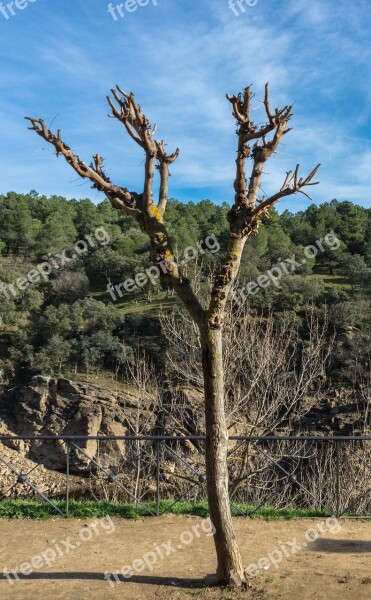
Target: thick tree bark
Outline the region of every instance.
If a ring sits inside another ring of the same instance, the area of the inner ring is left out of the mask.
[[[216,583],[235,583],[237,578],[244,582],[243,566],[233,527],[229,501],[227,455],[228,447],[228,431],[225,416],[224,381],[222,343],[222,330],[206,326],[201,328],[202,363],[203,367],[205,396],[206,442],[206,468],[208,501],[211,520],[215,528],[214,540],[217,557],[217,564]]]

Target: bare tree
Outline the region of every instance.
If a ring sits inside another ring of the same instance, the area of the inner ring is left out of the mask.
[[[138,393],[136,409],[133,412],[133,419],[128,419],[129,434],[135,436],[145,435],[153,421],[153,411],[147,409],[153,402],[154,397],[156,401],[159,395],[156,374],[154,366],[147,360],[145,354],[141,354],[138,348],[135,353],[132,361],[127,361],[126,366],[127,373],[126,380],[132,385],[134,385]],[[131,461],[134,468],[135,480],[135,484],[133,490],[133,495],[138,499],[140,492],[140,486],[143,473],[145,470],[143,463],[147,466],[151,461],[152,456],[148,459],[148,450],[144,442],[137,440],[130,445]]]
[[[320,391],[324,389],[325,372],[334,343],[334,336],[329,333],[326,320],[321,322],[313,306],[306,306],[306,318],[302,326],[307,331],[305,340],[298,326],[293,324],[284,317],[279,323],[275,323],[273,312],[262,317],[251,311],[248,304],[238,306],[228,307],[228,312],[224,325],[223,351],[225,378],[225,396],[227,425],[230,429],[238,423],[244,435],[268,435],[273,432],[291,431],[293,424],[318,401]],[[181,386],[190,386],[201,391],[203,384],[202,365],[199,358],[200,342],[193,322],[182,309],[161,314],[162,329],[169,346],[167,360],[174,377]]]
[[[249,304],[229,307],[224,326],[223,352],[224,356],[226,420],[229,431],[236,435],[264,436],[295,433],[302,417],[308,413],[323,395],[325,385],[325,372],[333,346],[333,337],[328,333],[326,321],[321,323],[313,306],[306,307],[307,318],[303,325],[306,330],[305,340],[297,327],[284,319],[276,324],[272,313],[260,317],[250,310]],[[194,323],[182,309],[169,313],[164,313],[161,318],[163,331],[168,341],[168,363],[180,389],[190,386],[201,391],[203,382],[200,354],[200,343]],[[256,474],[256,452],[252,443],[241,444],[230,445],[229,461],[230,477],[230,497],[234,496],[242,485]],[[287,451],[287,445],[275,443],[274,448],[275,460],[279,461]],[[269,462],[261,460],[258,469],[262,473],[270,467]],[[200,429],[195,433],[202,434],[204,430]],[[268,477],[267,484],[272,485]]]
[[[178,157],[179,149],[172,154],[166,153],[164,141],[154,139],[156,127],[152,128],[132,93],[126,93],[118,86],[107,99],[112,111],[111,117],[121,122],[132,139],[145,151],[144,188],[142,193],[130,192],[127,188],[114,185],[104,172],[102,157],[97,154],[88,166],[62,141],[60,129],[55,136],[40,119],[26,117],[31,123],[31,129],[54,146],[57,155],[62,155],[80,177],[90,179],[94,188],[103,192],[115,208],[131,216],[149,237],[151,259],[154,265],[168,265],[167,269],[161,269],[161,277],[169,288],[174,290],[184,304],[199,330],[201,343],[204,384],[206,431],[206,460],[207,486],[210,515],[216,530],[214,537],[217,556],[216,582],[234,583],[231,573],[244,580],[243,566],[233,527],[229,501],[227,464],[228,432],[225,416],[225,395],[222,345],[223,327],[228,296],[239,269],[243,248],[248,237],[258,232],[261,215],[267,215],[269,210],[280,198],[300,192],[307,195],[303,188],[311,184],[319,165],[305,178],[299,178],[299,164],[293,172],[288,172],[280,191],[268,198],[258,199],[265,163],[277,149],[284,135],[289,131],[288,124],[292,114],[291,105],[271,112],[268,89],[266,84],[264,102],[267,122],[260,127],[251,121],[250,108],[252,93],[250,86],[237,96],[227,96],[233,107],[233,114],[237,122],[238,145],[234,186],[235,200],[228,214],[229,228],[229,240],[228,249],[220,270],[214,280],[210,301],[206,307],[202,305],[187,279],[177,265],[169,235],[163,221],[168,197],[169,167]],[[160,175],[160,190],[157,205],[153,199],[153,183],[156,166]],[[251,174],[248,182],[245,167],[248,158],[252,161]]]
[[[369,435],[371,428],[371,335],[356,330],[352,333],[356,335],[350,344],[351,352],[350,351],[351,360],[348,359],[348,366],[345,372],[348,372],[348,376],[352,386],[356,393],[359,414],[362,415],[362,426],[364,435]]]

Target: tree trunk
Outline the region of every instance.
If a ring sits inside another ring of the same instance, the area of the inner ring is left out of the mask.
[[[95,189],[105,193],[114,208],[122,211],[136,221],[142,231],[149,236],[152,264],[158,268],[162,280],[180,299],[200,328],[205,389],[206,433],[206,462],[208,497],[211,516],[216,532],[214,537],[218,561],[217,582],[244,581],[242,564],[233,529],[229,503],[227,462],[228,432],[225,421],[222,343],[222,330],[227,298],[237,274],[245,241],[248,236],[257,233],[262,215],[266,215],[279,199],[300,192],[308,196],[302,188],[318,183],[312,181],[320,164],[306,178],[298,177],[299,167],[288,172],[280,191],[268,198],[258,200],[265,163],[276,151],[284,135],[289,131],[288,124],[292,116],[292,106],[286,106],[281,110],[277,109],[272,113],[270,108],[268,84],[266,83],[264,101],[267,122],[256,126],[251,119],[250,107],[253,94],[250,86],[236,96],[226,95],[233,107],[233,114],[237,122],[238,150],[236,163],[235,194],[234,204],[228,213],[229,229],[229,241],[227,254],[215,278],[209,308],[205,311],[187,278],[183,276],[178,266],[169,234],[164,224],[164,216],[168,195],[169,166],[179,156],[179,148],[171,156],[165,152],[165,142],[152,139],[155,131],[137,103],[133,94],[127,94],[118,86],[112,91],[114,99],[107,97],[114,118],[123,124],[131,137],[145,152],[145,184],[143,193],[130,192],[126,187],[115,186],[104,173],[102,156],[96,154],[88,167],[61,139],[60,130],[56,136],[49,130],[43,120],[25,117],[32,124],[30,128],[54,147],[58,155],[62,155],[80,177],[89,179]],[[156,166],[159,170],[161,183],[158,204],[153,203],[153,178]],[[245,165],[247,158],[253,159],[251,174],[248,182]],[[7,241],[7,254],[15,248]],[[266,139],[271,132],[272,139]]]
[[[223,360],[222,349],[222,329],[213,329],[207,327],[201,329],[202,360],[204,379],[206,430],[206,467],[208,502],[211,520],[215,529],[214,540],[217,556],[217,564],[216,583],[235,583],[244,581],[243,567],[233,527],[229,499],[227,458],[228,444],[228,431],[225,416]]]

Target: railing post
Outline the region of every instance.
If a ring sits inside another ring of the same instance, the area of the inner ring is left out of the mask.
[[[335,441],[336,453],[336,517],[339,517],[340,513],[340,468],[339,447],[339,441]]]
[[[156,456],[157,454],[156,461],[157,465],[156,478],[156,515],[159,516],[160,512],[160,440],[156,440]]]
[[[70,483],[70,447],[69,440],[66,440],[66,515],[68,518],[69,512],[69,503]]]
[[[249,501],[249,446],[247,443],[246,448],[246,516],[250,515],[249,514],[249,505],[248,507]]]

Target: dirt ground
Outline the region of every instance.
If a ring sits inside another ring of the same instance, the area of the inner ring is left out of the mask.
[[[209,523],[195,517],[167,515],[138,521],[118,519],[99,520],[57,519],[40,522],[0,520],[0,572],[16,569],[16,573],[0,576],[0,599],[29,600],[42,598],[90,600],[117,599],[123,600],[165,598],[180,600],[196,598],[216,598],[226,600],[243,598],[264,599],[293,598],[297,599],[356,600],[371,598],[371,521],[341,520],[341,530],[336,521],[305,520],[267,522],[259,519],[236,518],[235,525],[245,567],[249,568],[252,575],[251,588],[247,591],[203,587],[205,575],[214,573],[215,563],[212,535]],[[124,575],[114,577],[125,566]]]

